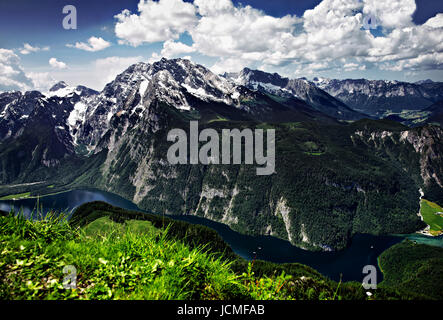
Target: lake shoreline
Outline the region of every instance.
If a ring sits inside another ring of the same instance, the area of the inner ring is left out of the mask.
[[[28,199],[39,199],[50,196],[53,196],[78,190],[86,190],[94,192],[104,192],[116,195],[122,198],[131,203],[136,207],[138,211],[146,213],[162,215],[162,214],[147,211],[139,208],[137,204],[126,198],[116,193],[111,192],[94,187],[75,187],[68,189],[46,194],[6,199],[4,199],[10,196],[4,196],[0,198],[0,201],[18,201]],[[418,235],[426,237],[437,238],[442,237],[443,233],[437,234],[431,234],[429,224],[424,229],[418,230],[411,234],[385,234],[382,236],[388,236],[403,237],[406,239],[415,235]],[[420,194],[420,209],[417,215],[424,221],[423,217],[421,213],[421,201],[424,195],[422,189],[419,190]],[[194,215],[182,214],[184,215],[166,214],[164,215],[174,219],[180,217],[190,216],[194,217]],[[300,249],[310,252],[316,252],[318,251],[313,251],[303,248],[295,246]],[[39,182],[35,183],[28,183],[24,185],[31,185],[43,183],[44,182]],[[223,223],[204,218],[203,219],[214,222],[223,224]],[[339,252],[346,249],[346,248],[339,250],[334,250],[331,252]],[[234,232],[238,232],[232,229],[227,225],[225,225],[229,228]],[[367,233],[368,236],[373,234]],[[278,237],[272,236],[273,237],[279,239]],[[323,252],[330,252],[328,251],[320,251]],[[26,193],[33,193],[30,191]],[[202,217],[195,216],[195,217],[200,218]],[[266,236],[264,235],[258,235],[261,236]]]
[[[366,265],[371,264],[377,267],[377,270],[380,280],[383,276],[377,261],[379,255],[393,245],[404,240],[407,235],[395,236],[391,235],[377,236],[366,234],[360,234],[354,235],[349,246],[343,250],[331,252],[316,251],[308,251],[294,246],[286,240],[268,236],[250,236],[236,232],[226,225],[221,223],[199,217],[186,215],[164,215],[174,220],[203,225],[216,231],[235,253],[247,260],[257,259],[277,263],[300,263],[311,267],[333,280],[339,281],[341,273],[344,281],[362,281],[362,268]],[[69,208],[73,209],[82,204],[95,201],[103,201],[120,208],[147,213],[153,213],[141,209],[134,203],[116,194],[94,188],[76,188],[68,191],[58,192],[54,195],[38,196],[40,205],[44,207],[54,207],[61,212]],[[8,203],[15,206],[26,205],[30,211],[35,204],[35,197],[14,201],[0,201],[0,209],[5,210],[4,204]]]

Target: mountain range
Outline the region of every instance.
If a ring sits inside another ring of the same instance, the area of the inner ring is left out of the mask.
[[[25,191],[43,192],[50,186],[53,191],[85,187],[92,187],[116,193],[132,201],[142,208],[155,213],[196,215],[224,223],[242,233],[273,235],[287,240],[300,247],[312,250],[334,250],[344,248],[356,232],[377,234],[412,232],[425,227],[419,216],[419,188],[425,192],[427,199],[440,202],[443,198],[443,132],[440,126],[442,110],[442,84],[428,81],[413,84],[400,82],[362,80],[290,79],[278,75],[245,68],[241,72],[216,75],[207,68],[184,59],[163,59],[154,63],[136,63],[120,74],[100,92],[82,86],[72,87],[60,81],[47,92],[0,92],[0,195]],[[165,138],[171,128],[189,129],[189,120],[198,120],[201,128],[276,128],[276,175],[259,177],[255,176],[255,165],[169,165],[165,157],[170,144]],[[382,119],[390,112],[401,112],[405,110],[422,112],[420,126],[410,127],[398,122]]]
[[[422,110],[439,101],[443,100],[443,83],[424,81],[413,83],[394,81],[355,79],[349,79],[343,80],[314,78],[313,83],[333,96],[342,101],[355,110],[359,111],[378,118],[395,113],[400,113],[406,111],[417,111]]]

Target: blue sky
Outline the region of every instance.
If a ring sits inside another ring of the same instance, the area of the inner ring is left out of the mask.
[[[117,74],[133,63],[140,61],[153,62],[163,57],[187,57],[216,71],[237,71],[246,66],[293,77],[361,78],[412,81],[429,78],[443,82],[443,2],[431,0],[301,0],[295,1],[273,0],[185,0],[116,0],[110,1],[88,0],[2,0],[0,4],[0,90],[23,90],[36,89],[45,90],[56,81],[64,80],[73,85],[83,84],[99,90]],[[65,30],[61,24],[66,15],[61,12],[65,5],[75,5],[77,12],[77,30]],[[364,29],[367,16],[375,17],[376,29]]]

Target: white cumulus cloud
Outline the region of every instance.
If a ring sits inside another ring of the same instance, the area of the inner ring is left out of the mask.
[[[397,28],[408,27],[413,25],[412,16],[416,9],[416,5],[415,0],[392,0],[388,1],[372,0],[364,0],[364,4],[363,11],[364,14],[372,14],[376,16],[380,22],[383,27],[390,28]]]
[[[56,58],[52,57],[54,58],[50,58],[49,61],[50,66],[57,69],[66,69],[67,67],[66,63],[59,61]]]
[[[169,58],[176,57],[180,56],[184,54],[188,54],[194,52],[195,50],[196,49],[191,46],[189,46],[181,42],[176,42],[172,40],[168,40],[164,42],[162,52],[161,50],[161,55],[164,57]]]
[[[199,22],[193,29],[189,31],[194,42],[193,47],[200,52],[209,56],[218,56],[227,59],[235,57],[244,60],[258,61],[269,58],[271,52],[277,55],[279,52],[290,50],[287,46],[294,37],[293,34],[298,23],[302,20],[294,15],[289,15],[279,18],[277,18],[267,15],[262,11],[249,6],[241,7],[237,7],[232,4],[231,0],[195,0],[194,3],[198,9],[200,16]],[[285,61],[276,61],[277,65]]]
[[[95,36],[88,38],[88,43],[80,42],[76,42],[73,46],[72,44],[68,44],[65,46],[69,47],[87,51],[92,52],[100,51],[105,49],[112,45],[111,44],[111,43],[107,41],[100,37],[93,37]]]
[[[12,50],[0,48],[0,91],[18,90],[22,91],[29,90],[32,86],[32,81],[26,76],[20,63],[20,59],[18,55]]]
[[[127,9],[114,17],[118,20],[115,26],[115,30],[116,36],[120,38],[122,43],[127,43],[133,46],[137,46],[143,43],[150,43],[164,41],[172,39],[178,39],[179,34],[183,33],[193,27],[197,21],[196,10],[194,6],[190,3],[183,2],[182,0],[162,0],[158,1],[148,0],[141,0],[138,5],[138,14],[133,14]]]
[[[49,51],[50,47],[49,46],[41,47],[34,46],[36,47],[34,47],[28,43],[24,43],[23,48],[19,50],[21,54],[26,55],[34,52],[45,51]]]

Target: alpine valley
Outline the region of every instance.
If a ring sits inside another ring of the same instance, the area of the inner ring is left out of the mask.
[[[314,79],[288,79],[278,75],[245,68],[241,72],[216,75],[206,68],[184,59],[163,59],[152,64],[138,63],[131,66],[98,92],[82,86],[72,87],[61,81],[47,92],[5,92],[0,94],[0,196],[28,193],[32,195],[52,193],[64,190],[92,187],[117,194],[133,202],[146,211],[160,214],[195,215],[226,224],[236,231],[253,235],[270,235],[288,240],[293,244],[304,249],[329,251],[345,248],[354,234],[361,233],[375,234],[412,233],[427,227],[419,214],[421,190],[425,199],[443,205],[443,140],[442,119],[443,83],[430,82],[410,83],[390,81]],[[199,120],[199,128],[230,129],[259,128],[276,130],[276,173],[268,176],[256,176],[256,165],[170,165],[167,160],[167,150],[172,143],[167,141],[168,130],[181,128],[188,132],[190,120]]]

